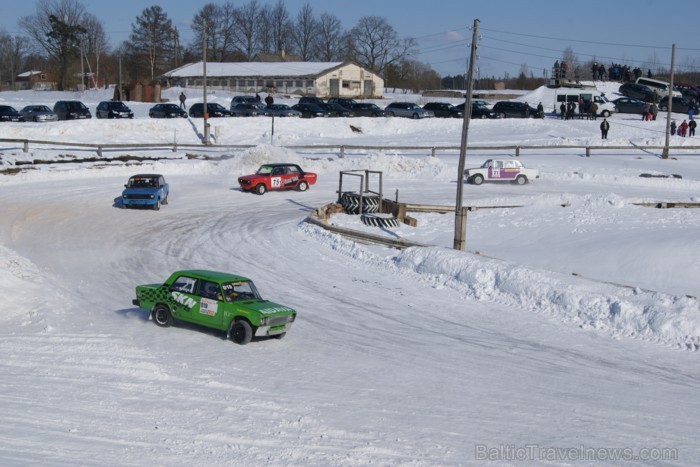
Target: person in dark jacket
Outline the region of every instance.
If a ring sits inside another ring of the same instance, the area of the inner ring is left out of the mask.
[[[607,139],[608,131],[610,126],[609,123],[605,117],[603,121],[600,125],[602,139]]]
[[[186,99],[184,92],[181,92],[180,97],[179,95],[180,107],[183,109],[187,108],[186,107],[185,103]]]
[[[562,120],[565,119],[566,115],[567,108],[565,103],[563,101],[561,105],[560,104],[561,118]]]
[[[688,136],[695,136],[695,130],[697,125],[696,120],[690,120],[690,121],[688,124]]]
[[[544,108],[542,103],[540,101],[537,107],[538,117],[540,118],[544,118]]]

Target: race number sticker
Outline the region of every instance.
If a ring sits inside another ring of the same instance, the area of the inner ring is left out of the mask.
[[[215,316],[217,311],[218,305],[217,301],[205,298],[202,298],[200,302],[200,310],[199,308],[200,313],[211,316]]]
[[[275,188],[278,188],[282,186],[282,181],[281,177],[271,177],[271,186]]]

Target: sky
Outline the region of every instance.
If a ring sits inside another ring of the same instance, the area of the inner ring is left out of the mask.
[[[657,64],[670,69],[672,44],[676,44],[676,70],[700,69],[697,23],[694,14],[684,15],[677,7],[669,9],[662,0],[647,0],[615,2],[594,0],[582,4],[552,1],[525,2],[508,0],[496,2],[474,2],[454,0],[441,0],[433,5],[422,0],[395,1],[288,0],[284,2],[293,18],[304,4],[309,3],[317,15],[326,12],[337,16],[346,30],[352,28],[360,17],[373,15],[386,18],[401,37],[414,37],[418,43],[415,59],[428,64],[442,76],[465,74],[468,61],[474,20],[479,19],[479,36],[475,76],[483,77],[517,76],[525,63],[528,76],[541,77],[550,73],[553,63],[561,58],[564,50],[570,47],[581,62],[595,59],[606,64],[614,62],[644,67]],[[114,46],[127,39],[135,19],[145,8],[158,3],[167,13],[180,30],[183,41],[187,42],[193,38],[189,26],[194,15],[206,2],[124,0],[119,2],[85,2],[88,11],[103,21],[108,36]],[[17,19],[36,12],[34,1],[14,2],[11,14],[4,13],[0,19],[0,30],[18,34]],[[260,0],[259,4],[275,4],[274,0]],[[238,6],[246,2],[233,2]]]
[[[501,146],[549,146],[549,150],[521,150],[518,160],[540,174],[526,185],[488,183],[463,185],[464,205],[484,207],[468,213],[465,252],[453,250],[454,214],[411,212],[417,227],[370,228],[357,217],[337,212],[326,225],[432,245],[399,250],[357,242],[303,221],[313,211],[337,200],[340,170],[381,170],[384,197],[425,205],[455,205],[457,151],[403,150],[396,146],[459,146],[462,124],[459,119],[360,118],[274,119],[274,137],[267,117],[210,119],[214,145],[201,146],[202,119],[150,119],[151,103],[129,102],[135,119],[1,123],[0,164],[0,226],[0,465],[5,466],[401,466],[596,466],[697,467],[700,451],[696,427],[700,412],[700,236],[698,209],[642,207],[637,202],[700,202],[700,162],[696,149],[673,149],[667,160],[653,146],[663,144],[666,120],[642,121],[638,115],[612,114],[609,140],[600,140],[599,120],[523,119],[472,120],[465,167],[478,167],[488,158],[513,158],[514,151]],[[251,278],[264,298],[299,312],[284,340],[260,338],[242,347],[229,341],[224,333],[185,324],[161,329],[149,320],[149,311],[132,304],[136,285],[162,283],[174,270],[195,268],[231,272]],[[236,179],[270,162],[292,162],[319,176],[308,191],[271,191],[261,196],[240,191]],[[170,184],[169,202],[158,211],[121,209],[119,199],[129,175],[160,172]],[[0,93],[0,102],[14,107],[76,97],[91,108],[112,97],[111,88],[83,92],[23,91]],[[96,150],[68,143],[150,144],[178,141],[178,148],[105,148],[103,158],[79,163],[71,158],[94,158]],[[556,90],[540,88],[518,99],[552,103]],[[672,136],[673,146],[697,146],[698,138]],[[388,93],[385,98],[421,102],[421,95]],[[216,91],[209,99],[227,105],[234,93]],[[372,145],[340,153],[323,145]],[[585,158],[583,149],[556,146],[606,145]],[[9,141],[5,138],[56,141],[45,145]],[[618,86],[607,82],[599,89],[613,97]],[[170,88],[163,97],[176,101],[180,88]],[[250,144],[246,149],[228,148],[227,144]],[[291,104],[295,98],[280,95],[277,100]],[[357,190],[357,178],[342,188]],[[289,149],[302,143],[318,149]]]

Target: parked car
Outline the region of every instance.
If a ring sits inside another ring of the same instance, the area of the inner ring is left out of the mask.
[[[376,104],[370,103],[357,103],[351,106],[350,109],[356,116],[361,117],[383,117],[388,115],[387,112],[379,108]]]
[[[537,109],[523,102],[511,101],[499,101],[494,106],[492,110],[496,113],[501,115],[502,118],[543,118],[543,116],[539,116]]]
[[[463,118],[464,114],[463,109],[459,109],[453,105],[449,103],[439,102],[429,102],[424,105],[423,108],[430,111],[434,113],[435,117],[442,118]]]
[[[484,105],[472,102],[470,119],[498,119],[502,118],[502,115],[493,111],[493,110],[489,108]],[[464,106],[464,104],[461,105]]]
[[[96,118],[106,118],[110,119],[117,118],[133,118],[134,114],[122,101],[101,101],[96,108]]]
[[[59,120],[57,114],[51,110],[48,106],[44,105],[27,105],[18,112],[21,114],[25,121],[42,122],[55,121]]]
[[[14,108],[12,106],[4,105],[0,105],[0,121],[4,121],[21,122],[25,121],[24,117]]]
[[[628,97],[621,97],[612,101],[615,106],[616,112],[620,113],[641,114],[643,110],[645,103],[642,101],[634,98]]]
[[[240,103],[231,108],[230,113],[232,116],[239,117],[251,117],[265,115],[265,105],[261,103],[256,101],[257,102]]]
[[[317,105],[323,109],[330,111],[333,117],[354,117],[354,112],[348,109],[337,103],[325,103]]]
[[[89,108],[79,101],[75,100],[61,100],[54,103],[53,111],[57,114],[58,120],[90,119],[92,116]]]
[[[680,92],[683,96],[700,103],[700,87],[691,84],[685,83],[679,83],[674,85],[674,89]]]
[[[486,181],[501,182],[505,181],[509,182],[513,182],[519,185],[523,185],[527,183],[531,180],[539,177],[538,170],[534,169],[525,168],[519,160],[513,159],[487,159],[479,168],[464,169],[464,175],[468,182],[476,185],[480,185]]]
[[[384,109],[390,117],[402,117],[415,119],[430,118],[436,117],[432,111],[425,109],[414,103],[406,102],[393,102],[388,105]]]
[[[226,332],[226,337],[236,343],[242,345],[249,343],[254,336],[268,336],[280,339],[288,332],[296,317],[296,311],[285,306],[263,299],[252,281],[240,275],[204,270],[184,270],[175,272],[162,284],[148,284],[135,286],[136,299],[132,300],[133,305],[149,311],[151,320],[159,327],[168,327],[178,320]]]
[[[637,99],[644,101],[653,102],[655,97],[654,91],[650,88],[646,86],[639,84],[631,82],[626,82],[619,86],[618,92],[619,92],[625,96]],[[658,94],[655,95],[658,97]]]
[[[231,111],[226,109],[218,103],[207,103],[207,112],[209,118],[229,117],[233,116],[232,115]],[[195,103],[190,107],[189,112],[190,117],[197,118],[204,118],[204,107],[203,103]]]
[[[263,110],[265,115],[269,116],[282,117],[301,117],[301,112],[293,109],[288,105],[284,104],[268,104]]]
[[[480,103],[482,101],[472,102],[470,119],[498,119],[502,118],[502,115],[493,111],[493,110]],[[463,113],[466,103],[462,103],[454,107]]]
[[[238,183],[243,191],[254,192],[259,195],[263,195],[266,191],[284,189],[296,189],[299,191],[305,191],[317,181],[317,174],[303,171],[299,165],[287,163],[275,163],[273,164],[265,164],[259,167],[255,174],[242,176],[238,178]]]
[[[309,103],[299,103],[292,106],[292,109],[296,110],[300,112],[302,118],[331,117],[331,112],[322,108],[315,104]]]
[[[673,97],[671,108],[671,111],[675,113],[688,113],[690,109],[694,109],[693,110],[696,115],[698,111],[698,106],[690,100],[684,97]],[[667,96],[664,96],[659,102],[658,106],[660,110],[666,112],[668,109],[669,101]]]
[[[187,112],[177,105],[172,103],[162,103],[156,105],[149,109],[149,117],[154,118],[187,118],[188,115]]]
[[[351,98],[332,97],[327,100],[327,103],[332,104],[338,104],[347,109],[351,110],[354,105],[358,103],[357,101]]]
[[[233,97],[230,105],[230,109],[233,109],[237,104],[244,103],[261,103],[261,101],[259,97],[255,96],[243,95],[245,96],[235,96]]]
[[[163,205],[167,205],[169,201],[169,185],[161,174],[138,174],[129,178],[122,193],[121,200],[123,208],[140,207],[147,207],[157,211]]]
[[[309,103],[318,105],[321,104],[325,104],[324,100],[318,97],[312,96],[304,96],[299,99],[298,103]]]

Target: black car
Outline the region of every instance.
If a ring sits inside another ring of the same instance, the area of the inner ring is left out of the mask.
[[[331,117],[331,112],[322,108],[315,104],[309,103],[299,103],[290,107],[302,113],[301,118]]]
[[[618,92],[622,94],[627,97],[638,99],[644,101],[653,102],[655,99],[655,94],[653,90],[649,87],[632,82],[626,82],[619,86]]]
[[[350,107],[354,114],[359,117],[363,116],[368,117],[383,117],[388,115],[387,112],[380,108],[376,104],[368,103],[356,103]]]
[[[514,101],[499,101],[494,106],[492,110],[503,118],[536,118],[541,117],[536,109],[526,103]]]
[[[692,109],[694,113],[697,113],[698,111],[697,105],[690,100],[684,97],[673,97],[671,109],[672,113],[688,113]],[[669,99],[668,101],[668,96],[664,96],[659,102],[658,106],[660,110],[666,112],[668,109]]]
[[[327,100],[328,103],[333,104],[338,104],[347,109],[353,110],[352,109],[353,106],[358,103],[358,102],[351,98],[332,97]]]
[[[154,118],[187,118],[188,115],[187,112],[177,105],[172,103],[162,103],[156,105],[149,109],[149,117]]]
[[[456,107],[449,103],[437,102],[428,102],[423,107],[424,109],[432,111],[436,117],[441,118],[463,118],[464,114],[462,104],[462,110]]]
[[[74,100],[70,101],[66,100],[58,101],[54,104],[53,110],[57,115],[59,120],[89,119],[92,117],[91,113],[88,107],[83,104],[82,102]]]
[[[333,117],[354,117],[354,113],[350,110],[337,103],[325,103],[321,104],[317,104],[320,108],[330,111]]]
[[[326,104],[325,103],[321,98],[312,96],[304,96],[300,98],[298,103],[302,104],[303,103],[309,103],[318,105],[322,104]]]
[[[24,117],[15,109],[13,107],[5,105],[0,105],[0,121],[4,121],[23,122],[25,121]]]
[[[207,108],[208,118],[227,117],[231,117],[233,113],[217,103],[207,103]],[[190,107],[189,112],[190,117],[197,118],[204,118],[204,107],[203,103],[195,103]]]
[[[498,119],[502,118],[501,114],[495,112],[486,106],[478,102],[472,101],[471,112],[470,119]],[[454,107],[463,113],[465,105],[467,103],[463,103]]]
[[[122,101],[101,101],[96,108],[96,118],[106,118],[110,119],[117,118],[133,118],[134,114]]]
[[[645,103],[642,101],[634,98],[628,97],[622,97],[614,100],[612,102],[615,106],[616,112],[620,113],[641,114],[643,110]]]

